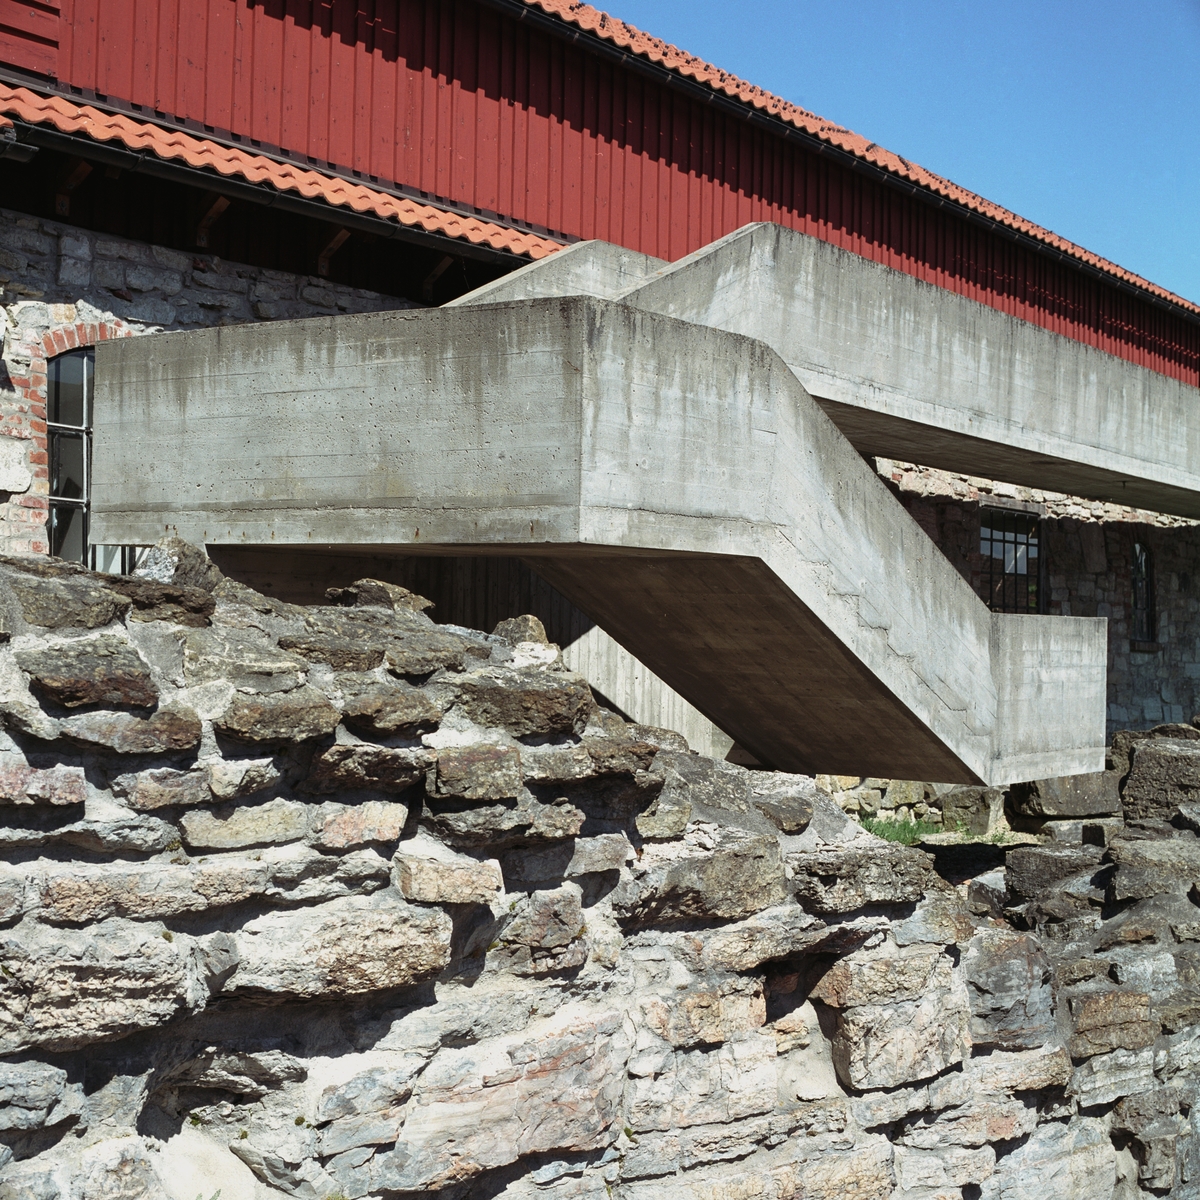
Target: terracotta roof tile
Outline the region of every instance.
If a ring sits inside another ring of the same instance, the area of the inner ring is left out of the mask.
[[[562,248],[561,244],[539,236],[378,191],[359,184],[217,143],[71,102],[63,98],[43,96],[29,90],[0,84],[0,112],[31,123],[47,123],[65,133],[82,133],[98,141],[117,141],[133,150],[149,150],[162,159],[181,160],[192,167],[212,169],[224,176],[238,176],[254,183],[267,183],[282,191],[294,191],[308,198],[318,198],[335,207],[343,206],[421,229],[538,260]],[[0,128],[13,123],[0,114]]]
[[[523,0],[528,4],[627,50],[777,118],[875,166],[1026,235],[1118,279],[1142,289],[1194,313],[1200,313],[1200,306],[1179,296],[927,170],[830,121],[786,101],[660,39],[654,37],[591,6],[569,0]]]

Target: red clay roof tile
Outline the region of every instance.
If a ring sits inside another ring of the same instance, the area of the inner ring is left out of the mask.
[[[193,167],[212,169],[225,176],[238,176],[254,183],[267,183],[282,191],[295,191],[308,198],[320,198],[335,207],[345,206],[359,213],[368,212],[410,226],[538,260],[562,248],[559,242],[386,193],[338,178],[146,123],[140,123],[125,115],[106,113],[88,105],[76,105],[63,98],[40,95],[28,89],[0,84],[0,114],[11,114],[28,123],[49,123],[62,132],[83,133],[98,141],[118,141],[132,150],[149,150],[162,159],[179,159]],[[0,115],[0,129],[13,123]]]
[[[886,171],[1026,235],[1125,282],[1131,284],[1194,313],[1200,313],[1200,306],[1179,296],[907,160],[846,129],[743,80],[676,47],[586,4],[562,0],[523,0],[528,4],[594,35],[773,116]]]

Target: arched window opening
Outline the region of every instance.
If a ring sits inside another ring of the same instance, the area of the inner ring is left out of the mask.
[[[133,570],[145,548],[130,546],[103,546],[91,544],[89,531],[91,496],[92,432],[92,409],[95,351],[90,347],[58,354],[47,363],[47,433],[49,468],[49,505],[48,536],[51,555],[83,564],[101,572],[126,574]]]
[[[1144,544],[1134,542],[1132,568],[1132,604],[1131,641],[1151,643],[1156,640],[1156,631],[1153,565],[1152,555]]]

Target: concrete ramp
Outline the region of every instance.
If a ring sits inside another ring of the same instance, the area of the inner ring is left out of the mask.
[[[782,226],[753,223],[673,264],[647,260],[603,243],[582,243],[498,281],[505,297],[593,293],[677,318],[748,335],[774,348],[859,452],[1200,519],[1200,390]],[[455,303],[487,303],[491,297],[485,287]]]
[[[577,297],[236,327],[114,342],[98,347],[93,492],[95,538],[106,543],[146,543],[168,530],[207,544],[282,551],[519,554],[671,686],[766,764],[785,770],[989,782],[1098,770],[1104,765],[1105,621],[992,615],[810,397],[781,358],[759,341],[610,302]]]

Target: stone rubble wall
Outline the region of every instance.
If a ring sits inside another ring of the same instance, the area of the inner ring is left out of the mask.
[[[367,579],[306,608],[271,600],[223,576],[197,549],[169,541],[153,549],[139,577],[99,576],[44,557],[0,559],[0,841],[0,1200],[233,1200],[439,1197],[445,1200],[1116,1200],[1200,1196],[1200,728],[1182,725],[1116,738],[1108,789],[1033,785],[1021,802],[1066,835],[1030,845],[903,846],[871,836],[809,778],[748,770],[691,753],[677,733],[627,723],[601,708],[531,617],[507,620],[490,635],[431,622],[419,596]],[[1121,788],[1126,820],[1112,820],[1112,789]]]
[[[410,308],[410,302],[308,276],[227,262],[207,253],[192,254],[0,209],[0,313],[3,319],[0,359],[0,553],[47,553],[46,361],[57,354],[115,337],[279,319]]]

